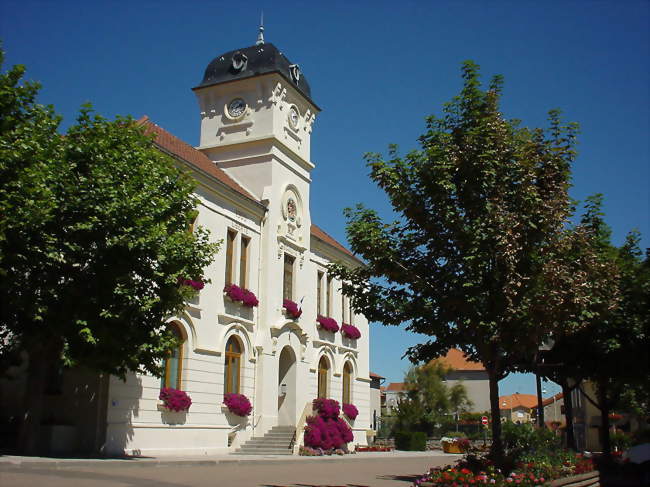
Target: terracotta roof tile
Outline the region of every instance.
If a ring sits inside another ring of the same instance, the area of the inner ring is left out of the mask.
[[[457,371],[484,371],[485,369],[483,365],[479,362],[468,361],[463,352],[457,349],[450,349],[445,356],[433,360],[429,363],[441,362]]]
[[[543,406],[546,406],[562,399],[563,398],[563,394],[564,393],[560,392],[544,400],[543,401]]]
[[[400,392],[405,391],[405,384],[403,383],[391,383],[386,387],[386,391],[391,391]]]
[[[145,127],[145,133],[155,135],[154,142],[157,146],[188,163],[198,168],[212,176],[241,195],[248,199],[259,203],[259,201],[230,177],[203,153],[191,146],[154,123],[145,115],[136,122]]]
[[[505,410],[512,409],[518,407],[524,407],[530,409],[534,409],[537,405],[537,396],[530,394],[522,394],[516,393],[511,395],[499,397],[499,405],[500,409]]]
[[[351,252],[341,244],[319,227],[313,223],[311,226],[311,235],[335,248],[356,260],[360,262],[358,258]]]
[[[384,377],[377,374],[373,372],[369,372],[369,376],[372,378],[378,378],[383,379]]]

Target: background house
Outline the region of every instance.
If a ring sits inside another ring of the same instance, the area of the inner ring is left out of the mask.
[[[543,401],[544,413],[544,418],[546,425],[552,427],[552,423],[557,423],[561,426],[566,424],[564,413],[564,401],[562,391],[548,398]]]
[[[370,381],[370,429],[377,431],[380,426],[380,419],[382,412],[382,395],[381,384],[385,379],[385,378],[375,373],[371,372],[369,373]]]
[[[479,362],[470,361],[463,352],[457,349],[450,349],[447,354],[443,357],[436,359],[432,362],[442,363],[452,370],[444,377],[448,387],[452,387],[459,382],[466,388],[468,397],[472,403],[471,412],[485,412],[490,410],[489,391],[489,379],[486,371],[483,365]]]
[[[402,382],[389,383],[384,392],[385,402],[384,410],[381,412],[384,414],[389,415],[393,414],[395,409],[399,403],[402,398],[406,396],[405,384]]]
[[[511,421],[515,423],[529,423],[533,417],[533,412],[537,405],[537,396],[530,394],[523,394],[515,393],[515,394],[499,397],[499,401],[500,413],[502,421]]]

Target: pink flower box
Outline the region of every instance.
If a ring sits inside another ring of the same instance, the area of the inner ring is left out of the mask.
[[[164,388],[160,390],[159,399],[163,402],[163,406],[168,410],[177,412],[190,410],[189,409],[192,403],[191,399],[186,392],[172,388]]]
[[[341,327],[341,330],[342,334],[348,338],[356,340],[360,338],[361,337],[361,333],[359,329],[353,325],[343,323]]]
[[[333,318],[327,317],[318,314],[317,318],[317,322],[320,327],[330,332],[335,333],[339,331],[339,327],[337,323]]]

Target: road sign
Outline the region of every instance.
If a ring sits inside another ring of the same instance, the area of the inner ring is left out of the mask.
[[[488,423],[488,417],[486,416],[482,416],[481,421],[481,422],[483,425],[487,425]]]

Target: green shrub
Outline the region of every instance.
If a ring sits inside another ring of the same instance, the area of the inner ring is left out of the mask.
[[[414,451],[425,451],[426,447],[427,435],[423,432],[400,431],[395,433],[395,445],[397,450]]]
[[[625,450],[631,447],[633,442],[633,438],[630,435],[623,432],[616,432],[614,433],[610,433],[610,440],[612,448],[616,448],[618,450]]]
[[[536,428],[529,424],[515,424],[511,422],[503,423],[502,432],[502,436],[504,449],[507,455],[515,461],[519,461],[522,457],[532,455],[543,455],[554,452],[561,449],[561,440],[551,431],[545,428]]]

